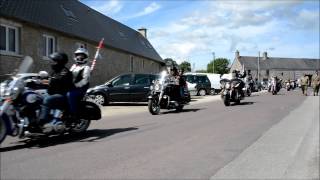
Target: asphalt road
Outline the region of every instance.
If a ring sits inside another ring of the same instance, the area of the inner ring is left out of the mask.
[[[147,107],[142,105],[125,107],[115,106],[119,113],[112,116],[105,115],[103,119],[92,123],[87,133],[81,137],[68,135],[60,137],[54,137],[34,141],[20,140],[11,137],[7,138],[0,148],[1,158],[0,179],[127,179],[209,179],[222,168],[232,161],[267,132],[272,127],[280,122],[292,111],[302,104],[306,98],[297,92],[288,92],[282,91],[279,95],[273,96],[267,93],[258,94],[247,98],[240,105],[225,107],[221,101],[214,97],[209,101],[195,100],[180,113],[169,111],[162,111],[161,115],[153,116],[147,112]],[[111,109],[115,107],[108,107],[103,108]]]

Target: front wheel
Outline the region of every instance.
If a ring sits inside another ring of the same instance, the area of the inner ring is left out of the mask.
[[[1,117],[0,120],[0,144],[3,142],[7,135],[7,127],[3,119]]]
[[[198,91],[198,95],[201,96],[205,96],[206,94],[206,90],[205,89],[201,89]]]
[[[154,98],[150,99],[148,102],[148,106],[149,112],[153,115],[158,115],[160,112],[160,105],[159,105],[157,100]]]
[[[97,104],[98,104],[102,106],[107,104],[107,102],[106,97],[102,94],[96,94],[95,96],[94,94],[93,101],[94,102]]]
[[[91,120],[79,119],[81,120],[78,120],[75,126],[76,127],[71,128],[70,131],[70,132],[75,133],[81,133],[85,132],[88,128],[91,122]]]
[[[224,95],[223,100],[225,106],[230,106],[230,101],[229,97],[225,96]]]
[[[176,107],[176,112],[181,112],[183,110],[184,106],[185,105],[180,105]]]

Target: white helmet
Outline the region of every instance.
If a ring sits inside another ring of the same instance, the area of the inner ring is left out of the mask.
[[[87,62],[87,59],[89,56],[88,50],[84,48],[81,47],[79,48],[74,52],[75,56],[75,61],[78,63],[81,63],[82,64]],[[77,58],[76,56],[79,54],[83,54],[84,56],[84,58]]]
[[[39,75],[41,79],[44,79],[48,77],[49,76],[47,72],[45,71],[39,71],[38,75]]]

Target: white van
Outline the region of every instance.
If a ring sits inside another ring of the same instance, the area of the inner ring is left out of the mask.
[[[211,94],[214,94],[220,91],[221,90],[220,81],[220,74],[206,73],[185,73],[185,75],[206,75],[208,78],[210,82],[211,86]]]

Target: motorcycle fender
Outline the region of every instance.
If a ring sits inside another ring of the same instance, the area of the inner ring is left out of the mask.
[[[79,114],[80,118],[82,118],[88,120],[97,120],[101,119],[101,111],[98,105],[92,102],[85,101],[81,101],[79,110],[80,108]]]
[[[148,100],[156,98],[158,98],[158,94],[156,93],[148,96]]]

